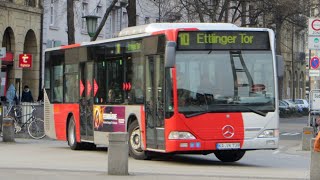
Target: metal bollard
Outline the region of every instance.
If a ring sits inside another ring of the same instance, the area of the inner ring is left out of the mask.
[[[108,158],[108,174],[111,175],[128,175],[128,154],[129,150],[128,143],[128,133],[126,132],[115,132],[109,134]]]
[[[14,122],[12,118],[10,117],[4,117],[3,120],[2,128],[3,132],[2,130],[3,136],[3,142],[12,142],[16,141],[14,139]]]
[[[312,139],[314,135],[313,134],[313,127],[307,126],[308,127],[303,127],[302,140],[302,150],[309,151],[310,151],[310,145],[311,139]]]

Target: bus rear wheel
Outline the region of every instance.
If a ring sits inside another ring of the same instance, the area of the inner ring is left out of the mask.
[[[220,150],[222,151],[218,151],[214,152],[215,155],[220,161],[225,162],[235,162],[239,160],[244,156],[245,152],[244,150]]]
[[[128,129],[129,137],[129,143],[128,141],[129,147],[129,155],[134,158],[139,160],[143,160],[148,159],[150,158],[144,150],[142,150],[141,145],[141,134],[138,122],[136,121],[134,121],[134,122],[130,124]]]
[[[67,141],[68,139],[68,144],[72,150],[78,150],[82,149],[82,144],[76,141],[76,134],[75,123],[73,118],[72,116],[68,124],[68,134]]]

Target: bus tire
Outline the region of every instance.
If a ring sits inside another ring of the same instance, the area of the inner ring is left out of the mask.
[[[128,143],[129,145],[129,155],[134,158],[140,160],[145,160],[150,158],[145,151],[141,149],[141,135],[139,126],[138,121],[135,121],[130,124],[128,129],[129,137]]]
[[[73,117],[71,117],[69,122],[68,125],[68,129],[66,130],[68,130],[67,134],[68,132],[67,141],[68,139],[68,144],[72,150],[78,150],[82,149],[82,144],[76,141],[76,130],[75,123]]]
[[[220,151],[215,151],[214,153],[215,155],[220,161],[225,162],[235,162],[241,159],[244,155],[246,151],[242,150],[222,150]]]

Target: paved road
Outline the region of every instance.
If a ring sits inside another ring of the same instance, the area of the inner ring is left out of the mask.
[[[299,135],[281,135],[280,148],[274,151],[254,151],[248,152],[243,159],[235,163],[223,163],[216,159],[214,155],[201,156],[197,155],[181,155],[163,158],[161,157],[148,161],[140,161],[129,158],[129,176],[111,176],[107,174],[108,165],[107,162],[108,153],[106,148],[100,148],[94,151],[73,151],[69,149],[66,143],[49,139],[39,140],[16,138],[16,143],[4,143],[0,137],[0,179],[21,180],[19,179],[30,180],[54,180],[58,179],[79,180],[100,180],[113,179],[117,180],[128,179],[136,180],[157,179],[161,180],[168,179],[182,180],[195,179],[199,180],[206,179],[221,179],[225,180],[232,179],[308,179],[310,174],[310,152],[301,150],[299,139]],[[301,132],[304,125],[303,119],[281,119],[280,126],[281,132],[289,131],[292,132],[296,131]]]

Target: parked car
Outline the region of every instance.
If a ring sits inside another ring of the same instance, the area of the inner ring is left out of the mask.
[[[302,110],[303,109],[299,109],[301,108],[291,100],[293,99],[286,99],[282,100],[286,102],[287,104],[288,102],[289,107],[292,111],[296,111],[301,112]]]
[[[307,100],[305,99],[295,99],[295,103],[300,107],[303,108],[307,108],[308,109],[309,108],[309,104]]]
[[[279,100],[279,110],[285,112],[289,112],[290,110],[289,104],[286,102],[282,100]]]

